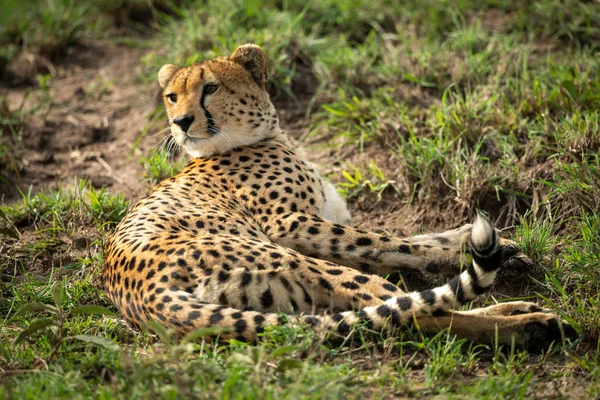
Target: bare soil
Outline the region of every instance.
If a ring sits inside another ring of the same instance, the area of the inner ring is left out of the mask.
[[[18,199],[18,190],[26,191],[31,186],[34,192],[44,189],[72,184],[74,177],[87,178],[94,187],[106,187],[115,192],[122,192],[129,198],[138,198],[148,185],[141,181],[143,171],[138,159],[147,149],[159,140],[144,140],[136,147],[136,141],[148,123],[147,115],[154,107],[155,97],[139,80],[141,66],[140,57],[145,53],[141,49],[104,42],[69,47],[66,57],[58,64],[53,65],[48,97],[52,99],[49,108],[26,118],[23,130],[23,169],[14,180],[16,187],[10,188],[4,193],[4,201]],[[25,109],[39,103],[42,94],[37,91],[31,97],[26,94],[32,89],[26,86],[14,87],[0,86],[0,91],[7,93],[9,107],[14,110],[25,100]]]

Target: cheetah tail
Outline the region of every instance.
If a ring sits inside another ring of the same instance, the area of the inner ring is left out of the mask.
[[[303,321],[315,327],[322,326],[332,329],[343,335],[349,334],[352,326],[360,322],[375,330],[381,330],[387,328],[399,327],[413,321],[415,317],[436,316],[442,316],[448,311],[459,307],[489,290],[503,261],[496,232],[488,219],[478,214],[472,228],[469,246],[474,261],[460,274],[451,279],[446,285],[418,292],[413,292],[397,297],[390,298],[380,305],[367,307],[357,312],[353,311],[342,312],[331,316],[304,316]]]
[[[319,331],[323,329],[346,337],[357,324],[365,324],[372,329],[381,331],[385,328],[399,327],[411,322],[415,317],[444,315],[446,311],[456,308],[476,298],[490,288],[502,263],[502,255],[499,248],[497,235],[490,222],[482,216],[478,216],[473,226],[469,243],[473,261],[464,272],[456,276],[443,286],[390,298],[381,305],[366,307],[358,311],[348,311],[330,315],[312,315],[290,316],[252,311],[241,311],[237,309],[201,302],[192,294],[182,291],[173,294],[168,319],[161,314],[157,314],[158,322],[179,332],[184,333],[207,327],[223,328],[220,338],[225,339],[233,338],[243,341],[256,342],[266,326],[280,325],[297,322],[304,323]]]

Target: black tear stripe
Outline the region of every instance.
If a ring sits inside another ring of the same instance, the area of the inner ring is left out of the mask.
[[[219,133],[219,129],[215,126],[213,117],[212,116],[205,106],[205,102],[206,94],[203,89],[203,91],[200,104],[204,112],[205,116],[207,120],[207,129],[206,131],[210,138],[211,137]]]

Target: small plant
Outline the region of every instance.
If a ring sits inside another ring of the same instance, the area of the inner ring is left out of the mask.
[[[144,180],[152,184],[155,184],[165,179],[173,176],[183,168],[187,161],[185,157],[179,157],[174,160],[172,155],[168,149],[163,150],[162,149],[147,157],[142,157],[140,161],[145,169]]]
[[[113,341],[101,336],[80,334],[71,336],[66,323],[68,319],[78,315],[113,315],[112,311],[104,307],[95,305],[80,305],[68,310],[64,308],[66,294],[64,286],[61,280],[54,288],[53,293],[54,305],[43,303],[35,302],[25,305],[15,314],[13,318],[37,311],[51,316],[34,319],[13,341],[13,345],[18,345],[27,340],[43,334],[47,335],[51,350],[46,359],[46,363],[52,360],[59,350],[63,342],[76,341],[80,341],[95,345],[101,346],[112,351],[119,351],[119,345]]]
[[[402,193],[396,181],[386,178],[383,172],[372,160],[365,171],[366,177],[357,166],[352,166],[353,172],[345,170],[341,172],[346,180],[337,184],[340,192],[344,198],[354,198],[365,192],[376,194],[378,202],[386,190],[391,189],[396,192],[401,197]]]
[[[519,225],[516,226],[515,233],[515,239],[525,254],[529,256],[531,259],[540,261],[545,259],[557,245],[558,241],[553,235],[554,221],[549,218],[543,218],[535,219],[532,213],[530,213],[521,217]]]

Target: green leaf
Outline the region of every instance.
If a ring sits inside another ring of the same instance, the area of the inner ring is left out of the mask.
[[[88,335],[77,335],[72,337],[74,339],[88,343],[98,345],[112,351],[119,351],[120,348],[118,344],[111,340],[107,338],[98,336]]]
[[[53,292],[53,296],[54,302],[57,308],[61,308],[64,302],[65,294],[64,285],[62,281],[61,281],[54,287]]]
[[[166,343],[171,343],[171,336],[166,327],[165,327],[161,324],[158,322],[153,320],[149,320],[144,323],[144,326],[149,329],[160,337],[161,340]]]
[[[35,333],[52,325],[56,325],[55,320],[49,317],[47,318],[40,318],[34,321],[25,329],[20,333],[13,343],[14,345],[18,344]]]
[[[577,97],[577,90],[575,85],[573,81],[571,80],[565,80],[561,82],[561,86],[565,89],[572,99],[576,99]]]
[[[42,303],[38,302],[33,302],[35,303],[30,303],[25,305],[18,310],[14,315],[12,319],[25,314],[29,313],[33,311],[47,311],[52,313],[56,315],[58,311],[56,307],[49,304]]]
[[[96,305],[81,305],[72,309],[71,312],[73,314],[77,314],[100,315],[107,315],[111,316],[114,315],[114,312],[107,308],[102,306]]]
[[[270,355],[273,358],[278,356],[300,350],[300,346],[285,346],[277,349],[273,351]]]
[[[209,327],[205,328],[202,328],[194,331],[188,334],[182,338],[181,343],[182,344],[193,342],[200,338],[208,336],[214,336],[229,332],[231,330],[224,327]]]
[[[333,108],[325,105],[321,107],[326,111],[335,115],[341,116],[344,117],[346,116],[346,113],[343,112]]]
[[[276,369],[276,372],[283,372],[295,369],[301,369],[303,365],[303,364],[300,360],[294,359],[283,359],[278,365]]]

